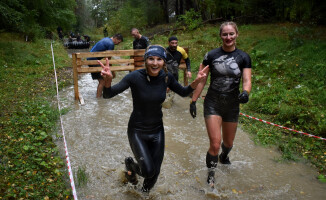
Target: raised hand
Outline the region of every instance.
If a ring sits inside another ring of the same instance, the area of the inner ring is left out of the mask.
[[[200,63],[200,67],[199,70],[197,74],[197,76],[194,82],[197,84],[202,81],[205,80],[206,80],[207,75],[209,72],[209,66],[208,64],[205,68],[202,63],[201,65]]]
[[[103,76],[104,79],[111,79],[112,81],[113,76],[111,71],[110,69],[109,62],[108,58],[104,59],[106,60],[106,64],[104,67],[103,63],[98,60],[97,61],[101,66],[102,67],[101,76]]]

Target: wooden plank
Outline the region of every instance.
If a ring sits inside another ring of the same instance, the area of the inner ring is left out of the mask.
[[[96,57],[101,57],[118,56],[134,56],[134,50],[110,50],[106,51],[98,52],[93,52],[81,53],[77,54],[77,58],[81,58]]]
[[[186,69],[186,65],[187,64],[183,63],[179,65],[179,69],[185,70]]]
[[[79,100],[81,105],[85,105],[84,99],[80,93],[79,94]]]
[[[79,100],[79,96],[78,83],[78,75],[76,59],[77,58],[76,54],[72,54],[73,74],[74,87],[75,99],[78,100]]]
[[[110,59],[109,62],[111,64],[128,64],[126,63],[132,64],[134,63],[134,59]],[[77,61],[77,65],[98,65],[98,64],[97,60],[80,60],[82,61]],[[105,65],[106,63],[105,59],[101,59],[103,60],[99,60]]]
[[[135,67],[134,71],[135,70],[142,69],[146,67]]]
[[[144,57],[142,56],[135,56],[132,58],[136,61],[143,61],[144,63]]]
[[[145,52],[145,49],[137,49],[139,50],[134,50],[134,56],[144,56]]]
[[[100,72],[102,71],[102,67],[80,67],[82,68],[78,68],[78,72],[81,73],[89,73]],[[125,71],[134,70],[135,68],[135,66],[133,65],[128,65],[124,66],[111,66],[111,71]]]
[[[188,84],[187,70],[185,70],[183,71],[184,77],[184,86],[187,86]]]

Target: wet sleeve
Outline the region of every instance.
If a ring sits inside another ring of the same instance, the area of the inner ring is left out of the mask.
[[[210,63],[208,53],[206,53],[202,62],[203,65],[205,66],[210,65]]]
[[[130,87],[130,80],[132,80],[130,74],[128,74],[118,83],[108,88],[104,87],[103,90],[103,98],[111,98],[115,96],[120,93],[121,93]]]
[[[242,55],[243,59],[243,63],[242,68],[252,68],[251,60],[250,56],[246,53],[243,53],[243,57]]]
[[[146,48],[151,44],[149,39],[146,37]]]
[[[185,58],[186,68],[187,66],[187,71],[190,72],[191,70],[190,64],[190,60],[188,57],[186,60]]]
[[[189,85],[185,87],[180,84],[169,71],[168,76],[168,87],[174,92],[183,97],[185,97],[189,95],[193,90],[190,86],[191,85]]]

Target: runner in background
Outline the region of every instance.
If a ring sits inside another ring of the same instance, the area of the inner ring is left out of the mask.
[[[148,38],[140,34],[138,29],[136,28],[132,28],[131,30],[131,34],[134,38],[135,40],[133,42],[133,49],[146,49],[150,44],[150,42]]]
[[[106,37],[102,39],[95,44],[90,51],[91,52],[99,52],[109,50],[114,50],[115,45],[117,45],[123,42],[123,36],[120,34],[115,34],[115,35],[109,38],[110,37]],[[96,97],[99,98],[102,96],[103,89],[104,85],[104,81],[99,71],[96,73],[91,73],[92,79],[94,80],[98,80],[99,83],[98,84]],[[103,58],[101,58],[87,58],[87,60],[99,60]],[[89,67],[98,67],[101,65],[89,65]]]

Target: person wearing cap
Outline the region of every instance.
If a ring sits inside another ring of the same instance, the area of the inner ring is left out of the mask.
[[[168,43],[169,45],[166,49],[168,53],[167,56],[167,67],[169,71],[173,74],[176,80],[178,80],[179,76],[178,74],[179,70],[179,66],[182,58],[185,60],[187,71],[187,77],[190,78],[192,77],[190,64],[190,60],[187,53],[186,52],[182,47],[178,46],[178,40],[176,36],[172,36],[168,39]]]
[[[146,49],[150,44],[150,42],[148,38],[140,34],[138,29],[136,28],[132,28],[131,30],[131,34],[134,38],[135,40],[133,42],[133,49]]]
[[[109,50],[114,50],[115,45],[117,45],[123,42],[123,36],[120,34],[115,34],[115,35],[109,38],[110,37],[106,37],[102,39],[95,44],[90,51],[91,52],[99,52]],[[95,73],[91,73],[92,79],[95,80],[97,79],[99,83],[98,84],[96,97],[99,98],[102,96],[103,89],[104,85],[104,81],[99,71]],[[96,60],[103,59],[98,57],[97,57],[93,58],[87,58],[87,60]],[[97,67],[100,65],[89,65],[89,67]]]
[[[110,68],[109,61],[106,57],[106,66],[99,62],[103,69],[101,73],[105,82],[103,93],[103,98],[111,98],[124,91],[129,88],[131,89],[133,104],[133,110],[129,120],[127,132],[130,146],[136,160],[135,162],[132,157],[125,158],[126,173],[125,174],[127,180],[133,184],[137,184],[137,175],[144,177],[144,181],[141,190],[147,194],[157,181],[164,155],[165,138],[163,123],[162,103],[166,97],[166,91],[167,87],[179,95],[184,97],[188,95],[195,89],[199,82],[205,78],[208,68],[199,71],[195,80],[189,85],[184,87],[178,83],[172,74],[168,72],[165,65],[167,56],[165,48],[158,45],[153,45],[148,47],[144,55],[145,64],[145,68],[133,71],[125,76],[118,84],[111,85],[113,77]]]

